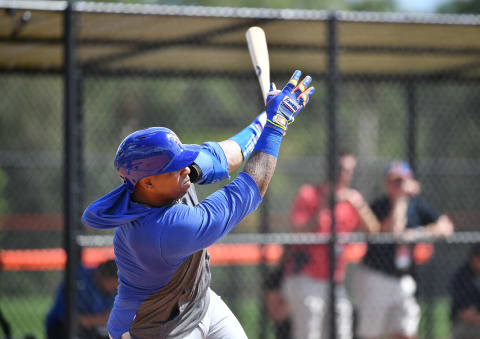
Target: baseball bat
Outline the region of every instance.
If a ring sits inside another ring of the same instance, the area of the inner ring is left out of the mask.
[[[268,51],[265,33],[262,28],[254,26],[248,29],[246,33],[246,39],[249,51],[253,66],[257,76],[261,89],[264,101],[266,103],[266,97],[270,87],[270,68]]]

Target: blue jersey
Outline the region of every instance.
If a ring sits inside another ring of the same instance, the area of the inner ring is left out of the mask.
[[[93,315],[104,314],[110,310],[114,301],[114,295],[103,293],[96,283],[94,278],[95,270],[87,269],[83,267],[79,267],[76,276],[76,310],[81,315]],[[54,304],[51,309],[47,317],[46,328],[47,326],[47,332],[54,331],[56,327],[65,322],[66,308],[66,297],[65,284],[63,281],[58,287]]]
[[[133,202],[125,185],[120,186],[88,207],[81,220],[87,225],[98,228],[116,227],[114,237],[114,247],[120,285],[108,325],[109,333],[116,339],[129,330],[140,304],[149,296],[157,292],[168,283],[177,269],[188,256],[213,244],[227,233],[246,216],[257,208],[261,201],[261,197],[257,184],[247,173],[242,172],[236,179],[221,189],[215,192],[195,207],[181,204],[176,204],[155,208]],[[225,156],[218,144],[210,143],[209,148],[204,148],[201,153],[208,156],[222,164],[228,176],[228,169]],[[216,165],[202,165],[200,161],[204,178],[212,177],[212,171],[221,172]]]

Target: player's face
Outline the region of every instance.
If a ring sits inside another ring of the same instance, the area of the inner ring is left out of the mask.
[[[189,188],[191,184],[189,175],[190,173],[190,167],[186,167],[182,169],[177,171],[162,174],[152,177],[152,183],[155,190],[155,194],[163,196],[167,198],[172,201],[180,198],[186,193]]]

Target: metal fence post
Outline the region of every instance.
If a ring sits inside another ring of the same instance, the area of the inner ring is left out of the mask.
[[[259,289],[261,298],[260,302],[261,314],[259,318],[260,322],[260,329],[259,338],[263,339],[267,338],[268,330],[267,332],[268,317],[269,319],[267,308],[265,304],[265,299],[264,297],[267,291],[265,282],[267,278],[268,273],[268,269],[266,261],[266,252],[265,244],[260,244],[261,252],[261,261],[259,267],[258,267],[260,275],[262,287],[263,288]],[[270,233],[270,201],[268,191],[264,197],[262,202],[261,219],[262,220],[259,231],[262,234]]]
[[[337,58],[338,49],[337,42],[337,16],[333,10],[329,15],[327,25],[327,80],[327,105],[329,142],[328,153],[328,173],[330,189],[329,204],[331,212],[331,237],[329,241],[329,256],[330,260],[329,267],[329,307],[330,339],[336,339],[337,335],[336,327],[336,309],[335,282],[334,278],[336,259],[336,244],[337,240],[335,226],[336,222],[335,217],[335,191],[337,159],[337,140],[338,136],[336,116],[337,104],[338,79]]]
[[[76,238],[80,212],[80,185],[78,173],[81,163],[79,162],[80,156],[80,151],[79,118],[77,110],[78,101],[77,100],[77,71],[75,61],[75,37],[73,8],[74,0],[69,0],[64,11],[64,67],[63,71],[64,79],[64,180],[64,245],[67,256],[65,271],[66,309],[66,332],[68,338],[74,338],[76,331],[76,314],[75,310],[76,302],[75,298],[76,294],[76,272],[79,262],[80,251],[76,241]]]
[[[417,104],[416,87],[415,83],[413,79],[408,79],[406,86],[407,112],[407,133],[406,137],[407,153],[407,160],[415,174],[416,173],[417,167],[416,155],[417,129],[417,110],[416,112]]]

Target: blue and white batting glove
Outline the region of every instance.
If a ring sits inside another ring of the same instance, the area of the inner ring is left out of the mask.
[[[281,131],[285,134],[289,125],[293,123],[297,114],[306,106],[309,101],[311,95],[315,92],[315,88],[313,87],[308,88],[312,80],[311,76],[306,76],[299,84],[298,82],[302,73],[297,69],[281,92],[276,89],[273,82],[267,95],[266,106],[267,121],[265,127],[275,128]]]

